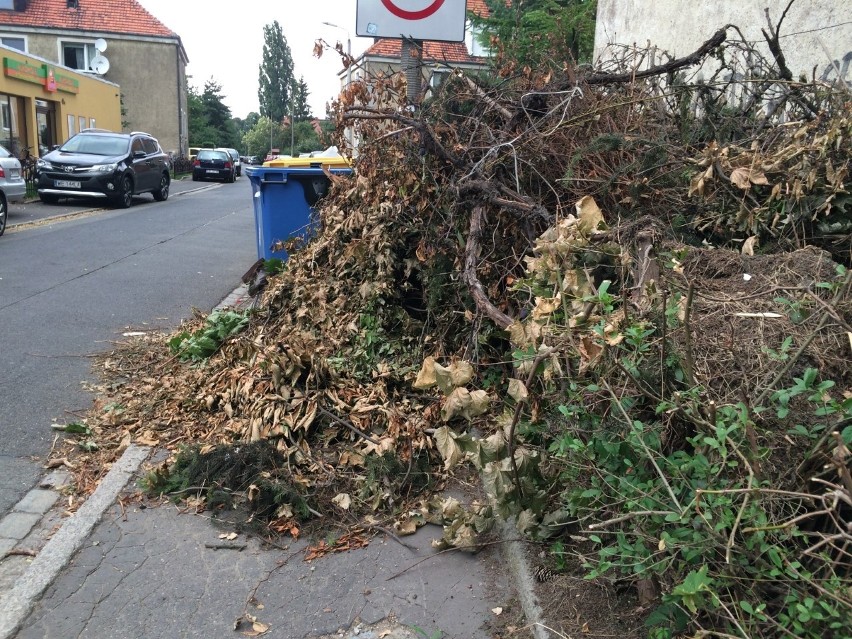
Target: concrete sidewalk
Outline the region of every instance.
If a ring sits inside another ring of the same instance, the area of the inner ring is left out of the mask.
[[[14,203],[9,205],[6,233],[17,230],[66,218],[101,211],[111,210],[106,201],[97,199],[62,199],[58,204],[45,204],[36,199],[21,203]],[[209,182],[195,182],[188,178],[177,180],[173,180],[170,187],[170,198],[201,190],[221,187],[221,183]],[[149,193],[133,197],[133,207],[141,206],[155,202]],[[238,179],[248,181],[244,176]]]
[[[305,561],[306,548],[317,540],[283,540],[272,548],[257,538],[236,533],[229,523],[170,504],[141,498],[136,483],[145,471],[149,450],[133,446],[116,465],[119,478],[108,475],[98,490],[74,516],[58,522],[55,509],[18,548],[38,543],[40,534],[52,537],[34,556],[12,555],[0,564],[8,590],[0,599],[0,637],[21,639],[85,637],[133,638],[226,637],[238,630],[249,637],[258,632],[278,638],[324,637],[408,639],[485,639],[510,636],[503,632],[507,625],[522,629],[529,622],[522,603],[532,582],[517,571],[517,561],[511,558],[511,542],[494,544],[475,555],[458,552],[437,553],[430,540],[441,536],[441,528],[427,525],[411,536],[396,539],[379,531],[366,547]],[[9,584],[9,568],[2,565],[15,559],[18,573]],[[529,627],[513,637],[548,636]],[[88,510],[89,502],[102,502]]]
[[[70,638],[202,638],[244,635],[290,638],[482,639],[516,637],[548,638],[538,610],[526,555],[512,526],[500,526],[497,541],[476,555],[432,550],[431,539],[441,537],[440,527],[426,525],[414,535],[397,539],[378,530],[366,547],[305,561],[306,548],[318,540],[285,540],[272,547],[253,537],[232,534],[234,527],[211,518],[209,513],[182,512],[173,504],[149,501],[139,495],[138,484],[154,451],[132,445],[115,465],[96,491],[71,517],[64,516],[62,488],[68,474],[53,472],[0,522],[0,639]],[[239,308],[252,302],[242,285],[219,305]],[[452,492],[459,498],[472,489]]]

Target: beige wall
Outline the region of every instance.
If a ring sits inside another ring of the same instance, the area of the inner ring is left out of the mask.
[[[145,131],[157,138],[165,151],[186,152],[187,141],[181,138],[180,131],[187,131],[185,66],[176,42],[151,39],[118,38],[109,34],[59,35],[54,32],[49,34],[39,33],[28,34],[28,48],[30,53],[52,60],[58,60],[59,53],[58,40],[94,41],[96,37],[103,37],[107,42],[107,50],[103,53],[110,63],[109,71],[102,77],[120,86],[125,114],[122,120],[127,122],[126,131]],[[120,121],[116,130],[122,130]]]
[[[598,8],[595,43],[595,57],[601,56],[609,42],[646,47],[648,42],[679,57],[693,52],[718,29],[728,23],[738,25],[748,41],[764,42],[761,29],[768,27],[764,10],[768,7],[773,26],[778,22],[789,0],[717,0],[713,2],[692,2],[673,0],[598,0]],[[838,72],[830,62],[837,59],[841,77],[852,86],[852,26],[849,0],[796,0],[787,14],[781,27],[781,44],[790,69],[797,78],[801,74],[829,80],[837,80]],[[764,43],[760,49],[767,57],[771,55]],[[738,37],[734,31],[728,31],[729,38]]]

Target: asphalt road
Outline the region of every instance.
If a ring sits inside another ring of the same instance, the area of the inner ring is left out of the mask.
[[[158,204],[149,195],[139,196],[129,210],[92,209],[100,203],[44,205],[39,202],[10,206],[7,233],[0,238],[0,497],[0,516],[8,510],[39,478],[54,437],[50,423],[74,421],[92,402],[82,383],[91,379],[91,355],[106,350],[129,329],[172,327],[191,315],[193,308],[210,310],[239,284],[239,278],[257,258],[250,182],[244,176],[234,184],[175,182],[170,199]]]

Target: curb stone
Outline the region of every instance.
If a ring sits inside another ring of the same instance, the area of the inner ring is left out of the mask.
[[[36,600],[51,583],[83,543],[103,514],[149,454],[151,448],[131,445],[109,471],[95,491],[71,518],[66,519],[57,533],[51,538],[11,589],[0,598],[0,639],[10,639],[30,612]]]

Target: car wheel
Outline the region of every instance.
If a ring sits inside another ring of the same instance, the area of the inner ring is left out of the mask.
[[[164,172],[161,177],[159,189],[153,192],[153,196],[156,201],[166,201],[169,195],[170,183],[170,178],[168,174]]]
[[[8,212],[8,207],[6,199],[1,193],[0,195],[0,237],[4,234],[7,222]]]
[[[46,194],[39,194],[39,197],[42,203],[49,204],[55,204],[59,200],[58,196],[54,195]]]
[[[128,208],[132,205],[133,185],[132,179],[127,175],[122,178],[119,187],[119,191],[115,201],[116,206],[119,208]]]

